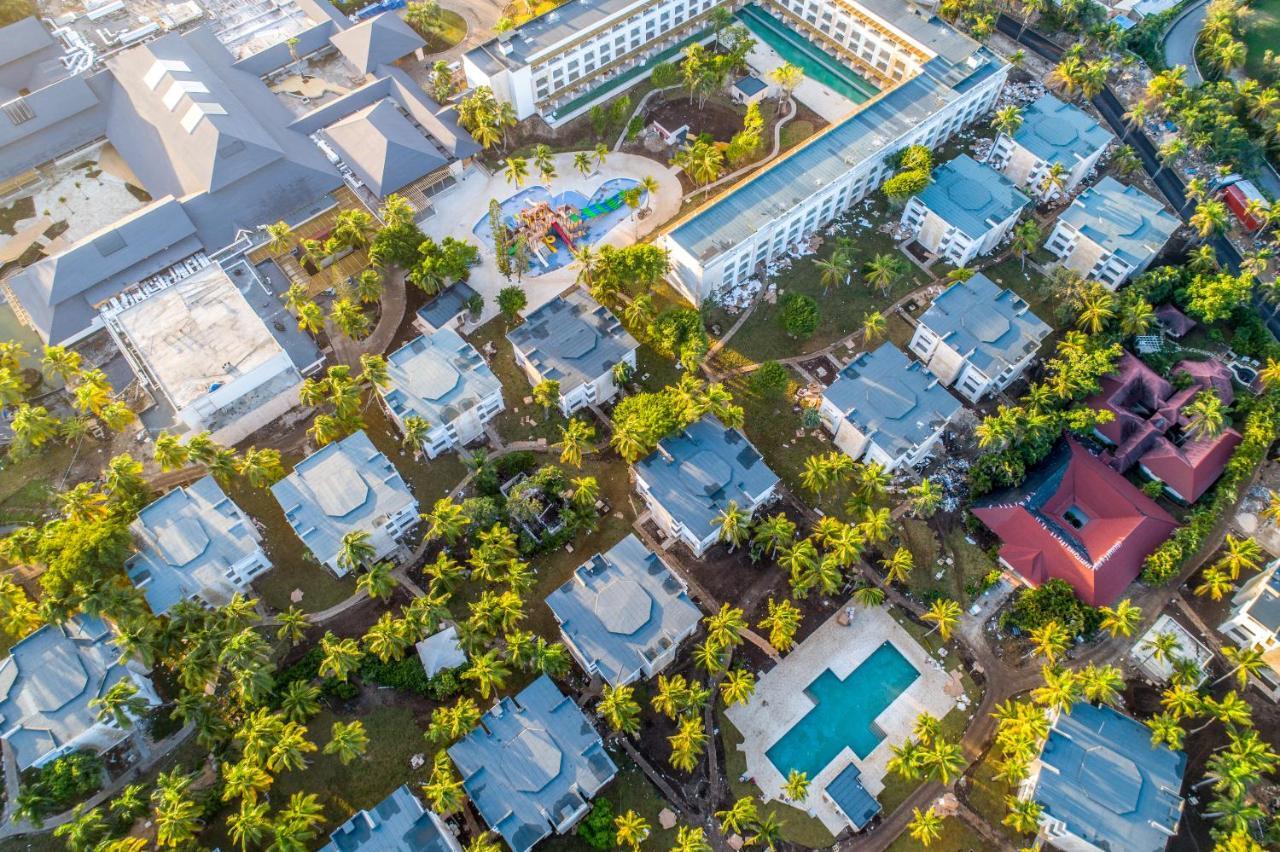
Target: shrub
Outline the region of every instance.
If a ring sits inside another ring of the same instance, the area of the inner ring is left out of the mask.
[[[27,771],[19,795],[19,803],[36,819],[49,814],[60,813],[98,790],[103,777],[103,762],[97,755],[86,751],[77,751],[60,757],[40,768]]]
[[[410,654],[399,660],[392,660],[385,663],[372,656],[366,656],[359,669],[360,676],[370,683],[424,696],[431,696],[431,679],[427,677],[420,661],[416,654]]]
[[[793,337],[805,338],[809,336],[817,329],[820,318],[817,302],[811,297],[801,294],[791,294],[784,298],[780,315],[780,320],[787,333]]]
[[[533,470],[537,464],[537,457],[531,451],[517,451],[503,456],[496,460],[495,465],[497,471],[503,482],[520,473],[527,473]]]
[[[661,62],[653,66],[650,73],[650,81],[655,89],[666,88],[680,83],[681,77],[680,69],[675,64],[668,62]]]
[[[1069,634],[1087,636],[1096,631],[1100,618],[1096,610],[1084,604],[1077,598],[1073,589],[1066,581],[1055,578],[1046,582],[1036,589],[1023,589],[1018,592],[1012,605],[1001,618],[1001,627],[1015,627],[1028,633],[1051,621],[1055,621],[1066,629]]]
[[[446,669],[431,677],[427,687],[429,696],[435,701],[445,701],[457,695],[461,690],[461,683],[456,669]]]
[[[753,389],[759,395],[769,397],[776,397],[782,395],[786,391],[790,381],[790,373],[785,366],[775,361],[766,361],[760,365],[758,369],[752,373],[750,381]]]
[[[595,849],[602,850],[608,850],[615,847],[614,811],[613,805],[607,798],[598,797],[594,802],[591,810],[579,825],[576,833],[585,843]]]

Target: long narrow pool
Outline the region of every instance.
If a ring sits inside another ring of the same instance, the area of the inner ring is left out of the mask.
[[[774,50],[786,61],[801,67],[809,78],[824,85],[855,103],[863,103],[878,93],[879,89],[849,68],[842,62],[794,31],[781,20],[755,5],[746,5],[737,14],[738,19],[748,27],[754,35]]]
[[[886,641],[844,679],[840,679],[829,669],[824,670],[804,692],[816,705],[799,720],[767,752],[767,757],[785,778],[793,769],[805,772],[811,781],[848,745],[859,759],[866,757],[885,737],[873,722],[921,675],[891,642]]]

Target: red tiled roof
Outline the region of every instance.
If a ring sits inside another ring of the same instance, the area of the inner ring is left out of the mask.
[[[998,496],[972,511],[1003,540],[1000,557],[1034,586],[1056,577],[1071,584],[1082,601],[1092,606],[1112,604],[1140,572],[1143,560],[1177,528],[1174,519],[1132,484],[1070,438],[1066,448],[1020,488]]]
[[[1158,321],[1163,324],[1170,335],[1176,338],[1182,337],[1196,326],[1196,322],[1187,316],[1175,306],[1171,304],[1164,304],[1156,309],[1155,314]]]
[[[1193,379],[1191,384],[1180,391],[1127,351],[1118,362],[1116,372],[1102,379],[1100,392],[1086,401],[1092,408],[1110,410],[1114,415],[1113,421],[1097,426],[1096,432],[1114,447],[1105,455],[1108,465],[1122,473],[1138,463],[1171,488],[1185,501],[1193,503],[1218,479],[1241,436],[1231,428],[1211,439],[1182,438],[1180,445],[1167,436],[1172,428],[1186,429],[1190,421],[1181,411],[1201,390],[1212,389],[1228,406],[1235,400],[1231,374],[1226,366],[1216,361],[1182,361],[1174,367],[1173,374],[1184,373]]]

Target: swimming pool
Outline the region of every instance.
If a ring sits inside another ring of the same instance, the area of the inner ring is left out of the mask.
[[[797,33],[776,17],[754,5],[746,5],[737,14],[738,19],[748,27],[754,35],[774,50],[786,61],[801,67],[807,77],[824,85],[855,103],[864,103],[880,91],[877,87],[850,69],[839,60]]]
[[[794,769],[804,772],[811,781],[847,746],[862,760],[885,738],[873,721],[921,675],[894,645],[886,641],[843,680],[826,668],[804,692],[816,703],[814,707],[788,730],[766,753],[768,758],[785,778]]]
[[[508,228],[516,225],[516,215],[527,207],[540,202],[550,202],[553,207],[568,205],[581,211],[606,202],[623,191],[639,186],[639,181],[629,178],[612,178],[601,183],[589,198],[581,193],[573,190],[554,194],[545,185],[535,185],[524,188],[500,203],[501,217]],[[613,209],[605,209],[584,221],[585,229],[575,243],[593,245],[601,240],[617,225],[631,215],[631,209],[624,202]],[[564,266],[572,261],[572,253],[559,236],[555,236],[551,246],[542,245],[540,257],[533,257],[527,275],[533,277]],[[493,230],[488,214],[477,221],[472,230],[480,245],[492,251],[493,243]],[[640,202],[643,207],[647,193],[641,192]]]

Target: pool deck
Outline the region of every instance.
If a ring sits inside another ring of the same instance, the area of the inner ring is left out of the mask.
[[[843,680],[885,641],[890,641],[921,674],[874,722],[886,736],[866,758],[859,760],[848,746],[813,779],[803,809],[821,821],[835,835],[850,827],[842,815],[820,791],[851,762],[860,768],[862,785],[874,796],[881,792],[887,765],[892,755],[889,747],[909,739],[917,715],[926,711],[940,719],[956,706],[956,699],[964,689],[882,607],[868,609],[852,605],[852,623],[843,627],[833,615],[807,639],[758,681],[752,700],[745,705],[735,705],[726,711],[727,718],[742,732],[747,773],[759,787],[765,800],[787,801],[782,791],[786,780],[766,755],[768,749],[814,706],[804,690],[826,668]]]
[[[584,176],[573,168],[573,153],[556,154],[555,158],[556,178],[543,183],[529,159],[530,178],[524,186],[545,185],[554,195],[573,190],[589,197],[605,181],[615,178],[641,179],[651,175],[660,186],[648,203],[652,208],[648,215],[638,221],[629,216],[617,224],[597,245],[627,246],[646,236],[676,215],[681,205],[682,191],[678,176],[672,169],[644,156],[612,152],[599,170]],[[500,171],[491,174],[480,164],[473,165],[456,185],[433,198],[434,213],[418,223],[424,232],[438,241],[447,236],[476,243],[472,227],[487,214],[491,198],[500,201],[521,191],[508,182]],[[517,283],[514,276],[509,281],[498,272],[492,245],[480,245],[480,263],[472,269],[468,284],[484,298],[485,303],[480,322],[485,322],[498,315],[497,296],[500,290]],[[527,296],[526,315],[573,285],[577,275],[576,264],[569,264],[559,269],[524,279],[520,284]]]
[[[794,91],[794,98],[811,109],[827,122],[833,124],[845,118],[859,107],[856,103],[825,85],[805,75]],[[784,59],[771,47],[758,38],[747,57],[747,63],[759,78],[767,82],[776,93],[776,84],[772,83],[769,74],[784,63]],[[769,105],[762,104],[762,111]]]

